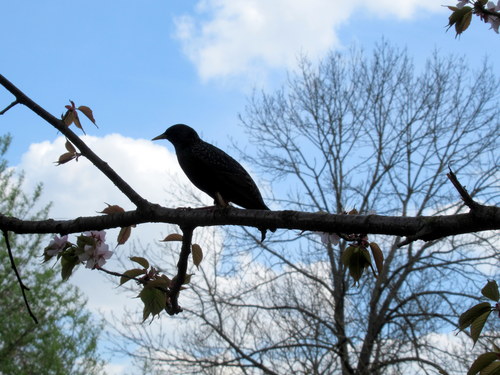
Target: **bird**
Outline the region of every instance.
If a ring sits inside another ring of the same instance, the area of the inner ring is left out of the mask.
[[[173,144],[179,164],[190,181],[199,189],[214,199],[215,206],[227,207],[230,202],[247,209],[270,210],[265,203],[255,182],[241,164],[225,152],[213,145],[202,140],[194,129],[184,124],[176,124],[171,126],[163,133],[153,138],[152,141],[166,139]],[[266,228],[259,228],[262,234],[261,242],[266,238]],[[267,228],[274,232],[276,228]]]

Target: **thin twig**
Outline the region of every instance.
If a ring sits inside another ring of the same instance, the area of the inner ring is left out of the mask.
[[[20,103],[19,102],[17,99],[14,101],[4,109],[1,112],[0,110],[0,115],[2,115],[8,111],[10,109],[16,105]]]
[[[459,193],[461,195],[462,199],[467,206],[472,210],[476,209],[479,205],[478,203],[474,201],[467,191],[464,186],[461,185],[456,176],[451,169],[450,167],[449,169],[449,173],[447,173],[447,176]]]
[[[142,280],[136,277],[129,276],[125,274],[113,271],[108,270],[102,267],[96,266],[95,268],[98,270],[110,275],[120,277],[124,277],[128,279],[133,280],[139,283],[144,284],[145,284],[144,280]]]
[[[11,264],[11,266],[14,271],[22,292],[24,302],[30,315],[35,323],[36,324],[38,324],[38,321],[31,309],[25,293],[25,291],[29,291],[29,288],[24,284],[18,271],[15,262],[12,252],[8,236],[8,232],[4,230],[2,230],[5,241],[7,248]]]
[[[454,172],[449,167],[449,173],[447,173],[447,177],[452,183],[460,195],[465,204],[471,209],[471,214],[478,210],[482,206],[473,200],[465,188],[460,183]],[[427,225],[423,225],[421,229],[417,233],[413,235],[408,235],[405,240],[397,244],[398,248],[399,247],[405,246],[417,240],[421,239],[425,239],[430,235],[432,240],[437,238],[432,238],[432,225],[429,225],[431,221],[436,222],[431,218],[424,221]]]

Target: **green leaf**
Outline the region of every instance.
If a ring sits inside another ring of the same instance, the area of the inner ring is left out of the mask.
[[[94,238],[90,236],[81,235],[77,237],[77,246],[82,249],[87,245],[91,246],[95,246],[95,240]]]
[[[98,213],[109,214],[118,213],[122,213],[126,211],[121,207],[117,205],[111,205],[107,203],[104,203],[108,206],[100,212]]]
[[[472,18],[472,12],[466,12],[459,23],[458,21],[457,24],[456,23],[455,28],[457,32],[457,34],[460,34],[466,30],[469,26],[471,22]]]
[[[482,302],[472,307],[462,314],[459,318],[459,330],[463,330],[472,324],[473,321],[486,312],[491,310],[491,305],[487,302]]]
[[[449,28],[455,24],[456,24],[459,16],[459,10],[458,8],[454,9],[450,8],[453,12],[452,13],[449,17],[449,21],[448,28]]]
[[[478,356],[476,360],[474,361],[469,370],[466,375],[474,375],[486,368],[496,360],[498,359],[498,354],[493,352],[488,352]]]
[[[150,268],[149,267],[149,263],[146,258],[141,257],[137,257],[133,256],[135,257],[130,257],[130,261],[131,260],[139,264],[146,269]]]
[[[85,132],[82,126],[78,115],[77,112],[73,112],[74,118],[73,117],[73,122],[77,128],[80,128],[83,132],[85,135]]]
[[[67,138],[66,140],[65,147],[67,151],[74,154],[76,153],[76,149],[75,148],[70,142]]]
[[[481,373],[481,375],[500,375],[500,361],[496,361],[491,363],[485,368],[483,370]]]
[[[63,154],[59,157],[57,162],[56,163],[55,161],[56,165],[61,165],[66,163],[76,158],[76,155],[73,153],[68,152]]]
[[[365,267],[367,267],[371,262],[371,257],[368,250],[365,248],[359,248],[360,252],[360,253],[366,262]]]
[[[383,266],[384,256],[378,244],[372,241],[369,245],[372,252],[373,258],[375,261],[376,267],[379,274],[382,272]]]
[[[156,279],[155,279],[148,282],[147,285],[148,287],[155,288],[160,288],[165,289],[169,288],[170,284],[170,282],[168,279],[162,278],[161,277]]]
[[[349,263],[348,265],[349,269],[350,275],[356,283],[360,279],[362,275],[365,268],[371,263],[371,259],[368,250],[364,248],[358,247],[353,247],[352,253],[348,259]]]
[[[203,258],[203,252],[201,248],[198,244],[193,244],[192,247],[192,254],[193,264],[198,268]]]
[[[138,276],[146,273],[146,270],[144,269],[134,268],[136,269],[131,269],[124,272],[123,275],[126,275],[120,278],[120,285],[122,285],[128,281],[133,280],[130,278],[134,278]]]
[[[476,318],[471,324],[471,336],[475,345],[480,335],[486,321],[492,310],[488,310]]]
[[[118,235],[117,242],[117,246],[120,245],[124,244],[129,238],[131,234],[132,226],[127,226],[129,227],[122,227]]]
[[[69,109],[69,111],[68,109],[64,115],[63,114],[62,120],[67,127],[69,127],[74,121],[75,115],[74,111]]]
[[[68,252],[61,257],[61,275],[63,280],[68,280],[68,279],[72,274],[73,270],[78,263],[80,262],[77,256]]]
[[[350,259],[352,255],[356,249],[356,247],[352,246],[350,246],[346,249],[345,249],[341,256],[341,260],[344,265],[344,266],[348,267],[350,263]]]
[[[173,233],[168,235],[160,242],[178,241],[182,241],[183,237],[181,234],[175,233]]]
[[[500,298],[499,289],[498,291],[498,286],[495,280],[489,280],[487,284],[485,286],[481,291],[482,294],[487,298],[496,302],[498,302]]]
[[[472,7],[466,6],[460,9],[456,8],[448,8],[454,10],[449,17],[449,21],[448,28],[454,25],[457,35],[461,34],[469,25],[471,21],[472,15]]]
[[[154,316],[159,314],[166,306],[167,297],[163,292],[155,288],[146,287],[140,292],[139,296],[144,304],[143,315],[143,322],[148,318],[151,313]]]
[[[87,106],[82,105],[77,108],[77,109],[83,113],[93,124],[97,127],[95,120],[93,116],[92,110]]]

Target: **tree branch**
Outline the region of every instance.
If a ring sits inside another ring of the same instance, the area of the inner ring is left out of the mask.
[[[182,226],[181,229],[183,233],[182,246],[181,251],[177,265],[178,271],[176,276],[174,277],[173,284],[170,290],[170,303],[167,303],[166,310],[169,315],[173,315],[182,312],[182,308],[178,304],[178,298],[181,288],[185,281],[187,271],[188,261],[189,256],[191,253],[191,245],[193,233],[194,228]]]
[[[0,110],[0,115],[3,115],[4,114],[10,109],[16,105],[20,103],[18,101],[17,99],[14,101],[4,109],[1,112]]]
[[[450,168],[449,172],[447,175],[448,178],[452,183],[460,195],[465,204],[471,209],[469,214],[472,218],[481,211],[485,207],[474,201],[465,188],[458,180],[456,176]],[[405,246],[412,242],[416,240],[425,238],[429,234],[432,228],[426,227],[428,228],[423,227],[422,230],[414,235],[407,236],[405,240],[398,244],[399,247]]]
[[[461,185],[453,171],[452,171],[450,167],[449,173],[447,175],[448,178],[452,183],[456,189],[459,193],[461,197],[464,202],[471,210],[475,210],[479,205],[478,203],[474,201],[467,191],[463,185]]]
[[[413,241],[418,239],[428,241],[454,235],[490,230],[500,230],[500,207],[478,205],[474,211],[470,213],[451,215],[408,217],[372,215],[351,215],[289,211],[272,211],[239,209],[234,207],[206,209],[207,210],[165,208],[158,205],[148,203],[142,209],[99,216],[80,217],[70,220],[52,220],[28,221],[0,214],[0,229],[20,234],[37,233],[54,233],[65,234],[96,230],[100,230],[156,222],[176,224],[182,227],[197,227],[231,225],[251,226],[256,228],[269,227],[332,233],[356,233],[379,234],[411,237]]]
[[[8,231],[2,230],[5,241],[9,256],[12,268],[15,274],[22,292],[24,302],[29,314],[35,323],[38,324],[38,321],[36,317],[33,313],[30,307],[25,291],[29,291],[29,288],[24,284],[18,271],[13,256],[8,235]]]

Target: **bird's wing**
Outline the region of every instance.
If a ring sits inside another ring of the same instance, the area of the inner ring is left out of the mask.
[[[219,192],[225,200],[232,202],[245,208],[268,209],[262,199],[260,192],[251,177],[243,167],[234,159],[226,153],[218,148],[205,142],[200,142],[192,147],[189,153],[188,169],[181,165],[192,182],[199,188],[214,198],[215,192]]]

